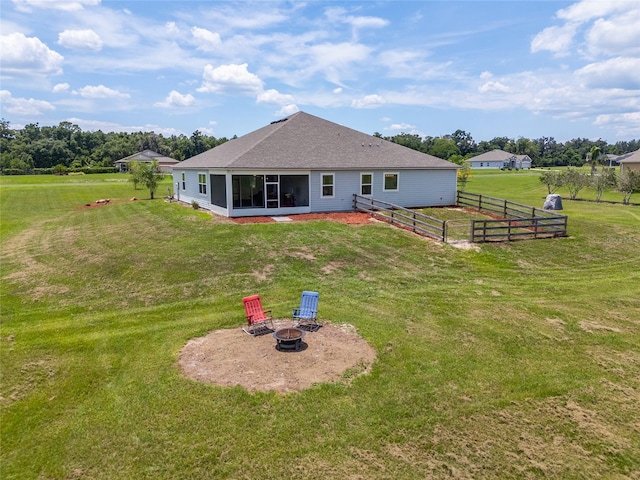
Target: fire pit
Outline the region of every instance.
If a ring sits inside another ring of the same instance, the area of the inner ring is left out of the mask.
[[[302,340],[306,333],[304,330],[297,328],[283,328],[274,332],[273,335],[277,342],[276,347],[279,350],[291,350],[300,351]]]

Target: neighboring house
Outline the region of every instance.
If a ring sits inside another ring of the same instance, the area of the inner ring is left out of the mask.
[[[472,169],[493,169],[497,168],[502,169],[514,169],[518,170],[531,168],[531,158],[527,155],[517,155],[497,149],[466,159]]]
[[[605,154],[603,159],[603,157],[600,159],[603,164],[605,164],[610,167],[617,166],[620,164],[618,162],[619,158],[625,157],[625,155]]]
[[[317,212],[348,211],[353,209],[353,194],[359,194],[407,207],[438,206],[454,205],[456,201],[457,175],[458,165],[367,134],[362,133],[303,112],[297,113],[183,161],[173,169],[174,195],[180,201],[189,203],[196,202],[201,207],[228,217],[298,214]]]
[[[640,149],[633,152],[620,156],[616,159],[620,165],[621,172],[625,171],[630,170],[640,171]]]
[[[118,168],[120,172],[127,172],[129,169],[129,164],[133,161],[144,163],[148,163],[157,160],[161,171],[166,173],[170,173],[173,166],[179,163],[179,161],[170,157],[165,156],[150,150],[144,150],[116,161],[115,164]]]

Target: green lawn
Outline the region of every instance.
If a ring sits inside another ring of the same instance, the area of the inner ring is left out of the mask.
[[[148,192],[137,190],[121,175],[89,175],[81,177],[0,177],[1,302],[0,347],[0,479],[205,479],[331,478],[394,479],[455,478],[638,478],[640,459],[640,207],[562,199],[569,222],[569,238],[482,245],[479,251],[456,249],[377,222],[359,227],[324,221],[241,225],[217,220],[188,206],[148,199]],[[241,297],[258,292],[277,317],[287,316],[304,288],[320,291],[320,317],[335,323],[351,323],[379,354],[370,373],[350,382],[318,385],[295,394],[256,393],[196,383],[181,376],[176,362],[180,349],[190,339],[219,328],[240,328],[244,321]],[[547,192],[534,172],[474,175],[465,190],[541,207]],[[100,198],[111,198],[110,206],[79,208]],[[156,195],[161,197],[170,183],[168,179]]]

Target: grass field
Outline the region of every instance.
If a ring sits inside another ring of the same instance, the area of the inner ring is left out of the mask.
[[[78,177],[0,177],[1,264],[0,385],[1,479],[196,479],[345,478],[349,479],[502,478],[640,478],[640,207],[563,200],[570,227],[567,238],[484,245],[477,251],[456,249],[377,222],[358,227],[325,221],[241,225],[215,220],[208,214],[148,196],[115,174]],[[181,377],[176,358],[187,340],[221,328],[239,329],[244,322],[241,297],[258,292],[277,317],[287,316],[304,288],[320,292],[320,317],[334,323],[350,323],[378,352],[371,372],[347,382],[317,385],[301,392],[283,395],[201,384]],[[540,207],[547,192],[533,172],[475,175],[465,189]],[[97,208],[78,208],[99,198],[111,198],[111,204]]]

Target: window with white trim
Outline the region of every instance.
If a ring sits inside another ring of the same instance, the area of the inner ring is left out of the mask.
[[[360,194],[364,196],[372,195],[373,173],[361,173],[361,181]]]
[[[182,190],[186,190],[186,183],[185,174],[183,171],[181,174]]]
[[[383,191],[399,191],[399,173],[391,173],[385,172],[383,176]]]
[[[203,195],[207,195],[207,189],[206,174],[202,173],[203,174],[198,174],[198,183],[199,193]]]
[[[334,186],[335,179],[333,173],[322,173],[321,176],[321,198],[334,198],[334,190],[335,184]]]

